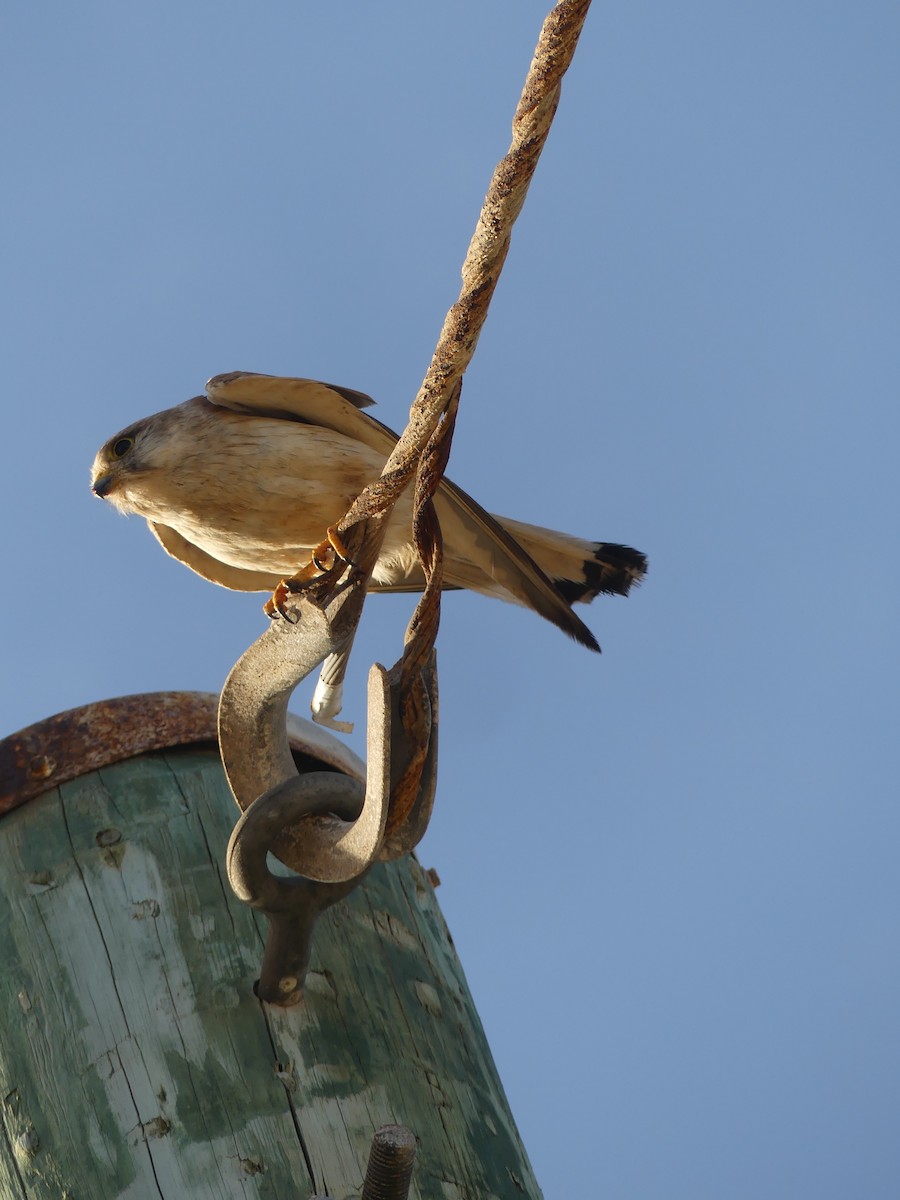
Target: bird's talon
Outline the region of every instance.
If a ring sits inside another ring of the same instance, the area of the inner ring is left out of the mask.
[[[336,560],[335,553],[329,543],[323,543],[312,553],[312,563],[322,574],[326,573],[334,567]],[[323,556],[319,555],[324,545],[331,561],[326,563]]]
[[[326,542],[322,542],[322,546],[318,547],[316,553],[319,553],[326,544],[330,547],[334,554],[340,561],[353,565],[346,546],[336,526],[329,526],[326,530]],[[333,560],[332,566],[336,565]]]
[[[294,616],[285,606],[283,602],[275,606],[280,617],[289,624],[296,624],[299,620],[299,616]]]
[[[337,569],[348,562],[334,547],[330,540],[326,539],[313,550],[310,562],[298,570],[295,575],[283,579],[276,588],[271,598],[264,606],[265,614],[273,619],[280,615],[283,619],[293,622],[294,620],[285,609],[285,602],[290,595],[303,593],[329,576],[337,576],[342,573]]]
[[[298,570],[295,575],[282,581],[278,590],[284,589],[291,593],[301,592],[318,582],[325,576],[339,574],[338,567],[347,564],[352,565],[346,555],[346,548],[335,528],[329,526],[326,538],[312,550],[310,562]]]
[[[297,618],[293,617],[285,607],[285,602],[292,592],[288,585],[289,581],[283,580],[276,588],[272,596],[263,607],[264,613],[273,620],[279,617],[291,624],[296,623]]]
[[[327,572],[312,561],[294,575],[283,580],[280,587],[290,594],[297,594],[306,590]]]
[[[326,530],[326,537],[313,551],[311,557],[312,562],[323,574],[335,569],[339,562],[352,565],[347,548],[336,526],[329,526]]]

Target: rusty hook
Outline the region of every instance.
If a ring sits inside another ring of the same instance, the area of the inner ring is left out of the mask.
[[[245,811],[232,832],[226,856],[227,873],[234,892],[244,902],[264,912],[269,923],[261,972],[254,991],[262,1001],[287,1006],[299,1001],[309,964],[315,923],[322,912],[351,891],[358,882],[358,876],[341,883],[322,883],[298,876],[285,877],[271,873],[266,857],[278,833],[301,817],[313,814],[332,813],[350,822],[358,817],[364,796],[362,785],[352,777],[333,772],[314,772],[291,779],[262,795]]]
[[[414,806],[401,826],[385,839],[392,775],[399,777],[411,753],[396,714],[398,701],[391,675],[377,663],[369,671],[366,784],[329,771],[299,775],[287,740],[288,703],[294,688],[328,656],[341,652],[351,640],[358,614],[352,597],[330,613],[302,594],[289,601],[299,620],[274,624],[241,656],[228,676],[220,698],[218,723],[220,752],[232,792],[244,813],[233,832],[228,851],[228,874],[237,896],[266,913],[270,924],[262,975],[257,987],[261,999],[282,1005],[297,1002],[309,959],[313,927],[321,911],[350,892],[375,860],[395,859],[412,848],[424,834],[433,803],[436,778],[436,669],[433,657],[423,675],[432,738]],[[265,862],[270,851],[302,879],[286,879],[271,875]]]

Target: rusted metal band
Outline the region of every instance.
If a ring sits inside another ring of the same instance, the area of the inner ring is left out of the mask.
[[[104,700],[62,712],[23,729],[0,741],[0,814],[8,812],[60,784],[143,753],[203,743],[216,746],[218,696],[211,693],[172,691],[140,694]],[[330,768],[364,781],[365,765],[346,746],[308,721],[289,715],[287,725],[291,750],[311,760],[312,769]]]

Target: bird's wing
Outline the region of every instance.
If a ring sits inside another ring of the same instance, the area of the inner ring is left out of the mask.
[[[552,581],[525,550],[497,520],[466,493],[444,478],[435,498],[437,513],[445,543],[461,549],[467,576],[470,562],[486,580],[482,586],[461,574],[455,574],[452,561],[446,564],[447,582],[490,593],[495,589],[506,598],[532,608],[578,642],[599,652],[600,648],[592,632],[576,614]]]
[[[161,523],[148,520],[148,526],[168,554],[190,568],[205,579],[232,590],[254,592],[272,592],[281,581],[281,577],[266,572],[243,569],[221,562],[195,545],[174,529]]]
[[[458,557],[467,560],[465,573],[456,579],[448,568],[446,583],[490,592],[493,587],[507,598],[530,606],[575,639],[590,648],[599,649],[594,636],[551,581],[518,542],[477,502],[445,478],[437,495],[438,513],[445,541]],[[241,412],[297,420],[331,429],[354,439],[388,456],[399,438],[397,434],[361,410],[375,402],[363,393],[311,380],[234,371],[211,378],[205,388],[210,402]],[[404,590],[404,580],[399,579],[378,590]],[[474,583],[468,563],[482,579]]]
[[[272,592],[282,580],[282,576],[239,568],[221,562],[195,545],[171,527],[148,520],[148,527],[169,555],[189,567],[203,578],[232,590],[252,592]],[[415,593],[422,592],[424,585],[424,575],[420,570],[411,574],[402,582],[395,584],[370,583],[369,590],[396,593],[404,592]],[[445,583],[442,590],[457,590],[461,585]]]
[[[291,419],[333,430],[368,446],[388,456],[397,440],[397,435],[379,422],[360,411],[376,402],[363,393],[307,379],[271,376],[246,372],[233,372],[211,378],[206,385],[206,397],[214,404],[240,412],[283,419]]]

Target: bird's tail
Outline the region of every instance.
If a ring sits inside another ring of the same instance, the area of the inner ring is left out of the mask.
[[[494,518],[528,553],[569,603],[588,603],[600,594],[627,595],[631,587],[640,583],[647,571],[647,559],[641,552],[617,543],[592,542],[559,532],[501,517]]]
[[[623,545],[592,542],[488,513],[457,486],[444,479],[435,499],[444,541],[444,586],[467,588],[534,609],[580,643],[595,650],[600,650],[595,637],[570,607],[577,601],[588,602],[601,592],[625,595],[647,570],[645,556]]]

